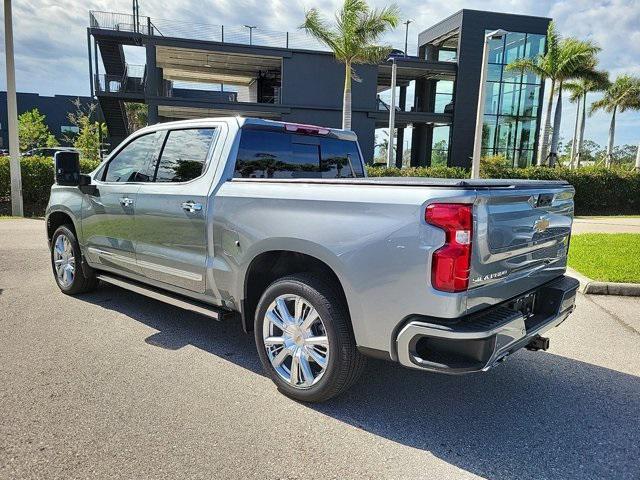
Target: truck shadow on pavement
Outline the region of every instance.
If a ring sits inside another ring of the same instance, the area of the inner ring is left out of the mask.
[[[640,378],[627,374],[549,353],[536,353],[521,351],[498,368],[483,374],[460,376],[449,376],[413,371],[388,362],[371,360],[362,380],[343,396],[326,403],[306,406],[347,424],[398,443],[429,452],[446,462],[477,475],[495,479],[532,478],[640,478]],[[255,349],[253,337],[242,332],[239,322],[220,323],[114,287],[103,286],[94,293],[82,296],[82,300],[114,310],[159,331],[144,340],[149,344],[172,350],[191,345],[217,356],[223,357],[256,374],[263,374]]]

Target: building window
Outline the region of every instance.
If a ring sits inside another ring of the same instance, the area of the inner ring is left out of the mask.
[[[445,80],[439,80],[436,85],[435,103],[434,108],[434,113],[445,113],[445,107],[452,102],[453,96],[453,81]]]
[[[450,126],[435,126],[433,129],[432,148],[431,159],[431,166],[447,166],[448,164],[449,141],[450,133]]]
[[[482,155],[503,155],[515,166],[525,167],[533,162],[536,134],[539,129],[538,109],[541,101],[540,94],[543,80],[535,74],[506,71],[505,66],[517,59],[526,57],[533,58],[544,52],[546,37],[541,35],[512,32],[501,39],[492,39],[489,44],[489,63],[488,67],[485,100],[485,113],[482,138]]]

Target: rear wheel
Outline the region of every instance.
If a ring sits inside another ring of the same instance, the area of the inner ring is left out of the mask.
[[[296,400],[314,402],[324,401],[338,395],[348,389],[359,377],[365,365],[365,358],[357,350],[349,322],[348,309],[337,292],[319,277],[309,274],[300,274],[280,279],[271,284],[264,293],[257,306],[254,331],[259,355],[264,368],[281,392]]]
[[[81,255],[80,248],[73,230],[68,225],[62,225],[54,233],[51,243],[51,261],[55,280],[58,286],[63,293],[71,295],[87,292],[96,288],[98,281],[94,274],[86,275],[81,266]]]

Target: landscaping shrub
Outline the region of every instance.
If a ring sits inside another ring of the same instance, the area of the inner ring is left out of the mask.
[[[43,215],[49,198],[50,188],[54,181],[54,166],[52,157],[21,157],[21,163],[22,183],[24,210],[26,216],[39,216]],[[0,213],[10,213],[10,157],[0,157]],[[88,173],[97,168],[99,162],[87,160],[81,160],[80,164],[82,173]]]
[[[542,167],[514,168],[506,166],[498,161],[483,162],[480,175],[484,178],[506,178],[552,180],[565,180],[572,184],[576,190],[575,201],[575,215],[609,215],[640,214],[640,172],[616,168],[609,169],[602,167],[586,167],[575,170],[564,168],[556,168]],[[370,176],[408,176],[454,178],[469,178],[469,170],[456,167],[414,167],[400,170],[396,168],[368,167],[367,171]]]
[[[505,178],[559,180],[566,180],[576,188],[575,211],[577,215],[640,214],[640,172],[616,168],[588,167],[572,170],[564,168],[532,167],[524,168],[512,168],[497,160],[483,161],[481,172],[483,178]],[[54,173],[53,160],[49,157],[22,157],[21,163],[25,215],[36,216],[43,215],[49,197],[50,187],[53,183]],[[469,178],[469,170],[457,167],[414,167],[401,169],[378,166],[367,166],[367,172],[371,177],[391,176],[446,178]],[[0,214],[10,213],[10,186],[9,157],[0,157]],[[87,160],[81,160],[81,171],[87,173],[97,168],[98,162]]]

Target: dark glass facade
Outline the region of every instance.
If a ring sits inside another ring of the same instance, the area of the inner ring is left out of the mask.
[[[543,82],[541,78],[528,72],[508,71],[505,66],[520,58],[534,58],[545,51],[545,36],[541,35],[512,32],[502,38],[493,40],[490,43],[484,112],[483,139],[482,138],[483,155],[503,154],[515,166],[523,167],[532,164],[535,154],[535,140],[539,125],[539,106],[541,102],[540,94]]]

